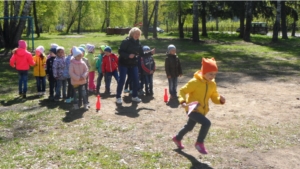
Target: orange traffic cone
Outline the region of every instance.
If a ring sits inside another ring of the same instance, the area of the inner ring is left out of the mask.
[[[97,113],[99,111],[101,107],[100,96],[99,94],[97,97],[96,107]]]
[[[164,98],[164,102],[168,102],[168,99],[167,88],[165,88]]]

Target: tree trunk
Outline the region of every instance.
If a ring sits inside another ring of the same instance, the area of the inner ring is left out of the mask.
[[[286,12],[285,1],[281,1],[281,21],[282,35],[282,39],[288,39],[287,31],[286,16]]]
[[[8,50],[10,43],[10,39],[11,41],[10,34],[9,21],[8,19],[4,19],[3,33],[2,34],[4,38],[3,38],[4,40],[3,41],[6,49],[7,48]],[[9,17],[9,5],[7,0],[5,1],[4,2],[4,17]]]
[[[135,13],[135,17],[133,25],[137,23],[138,23],[139,14],[140,8],[140,0],[137,0],[136,4]]]
[[[281,0],[277,0],[277,5],[276,16],[276,20],[273,27],[273,33],[272,42],[278,42],[278,37],[280,24],[281,12]]]
[[[25,27],[26,21],[26,19],[20,19],[16,30],[17,31],[13,32],[14,36],[13,41],[11,45],[11,47],[15,47],[18,46],[18,41],[21,39],[22,33]],[[22,12],[21,17],[29,16],[28,15],[30,12],[31,6],[31,2],[32,1],[28,0],[26,1],[25,1]]]
[[[199,21],[199,13],[198,6],[198,2],[199,1],[195,0],[193,2],[193,38],[192,38],[194,42],[199,42],[199,27],[198,23],[199,25],[198,19]]]
[[[105,1],[105,10],[106,22],[105,20],[106,24],[106,29],[110,27],[110,1]]]
[[[80,34],[80,31],[81,19],[82,5],[82,1],[78,1],[79,11],[78,23],[77,30],[77,34]]]
[[[36,1],[33,1],[33,13],[34,17],[35,31],[37,35],[37,38],[41,37],[40,36],[40,31],[38,21],[36,7]]]
[[[148,39],[148,0],[143,0],[143,32],[145,39]]]
[[[297,37],[295,36],[296,28],[296,21],[297,20],[293,19],[292,29],[292,33],[291,36],[293,37]]]
[[[238,37],[241,38],[245,37],[244,36],[245,28],[244,20],[245,22],[245,3],[243,2],[238,2],[241,3],[241,6],[239,7],[243,8],[239,11],[241,11],[240,14],[240,19],[239,17],[240,21],[240,32]]]
[[[155,7],[154,18],[154,22],[153,26],[155,30],[153,33],[153,38],[155,38],[156,40],[157,36],[157,28],[156,30],[157,26],[158,18],[158,14],[159,0],[156,0],[155,3]]]
[[[244,34],[244,41],[249,42],[250,42],[251,25],[252,17],[252,1],[247,1],[246,4],[247,4],[246,7],[246,26]]]
[[[179,10],[178,15],[178,23],[179,37],[180,39],[184,39],[184,27],[183,29],[184,22],[182,20],[182,1],[178,1],[178,12]]]
[[[206,23],[206,3],[208,2],[204,1],[201,1],[202,5],[201,15],[202,21],[202,36],[207,37],[208,36],[207,32]]]

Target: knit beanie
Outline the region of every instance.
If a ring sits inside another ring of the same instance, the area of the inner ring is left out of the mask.
[[[22,40],[19,40],[18,42],[19,48],[26,49],[27,49],[27,45],[26,41]]]
[[[72,48],[72,51],[73,57],[76,57],[82,54],[82,51],[78,48],[75,46]]]
[[[55,49],[54,47],[50,49],[50,53],[51,52],[55,54],[56,54],[56,47]]]
[[[57,48],[59,45],[55,43],[51,43],[50,49],[51,48]]]
[[[204,75],[209,72],[219,71],[218,70],[218,68],[216,62],[214,58],[208,59],[210,58],[202,58],[202,64],[201,71],[202,75]]]
[[[113,51],[112,50],[110,46],[106,46],[104,50],[104,51],[109,52]]]
[[[101,45],[100,47],[103,52],[104,50],[107,45]]]
[[[93,52],[95,48],[95,46],[91,44],[87,44],[86,47],[89,53]]]
[[[170,50],[175,49],[177,48],[172,44],[168,46],[168,50],[167,53],[171,52],[170,51]]]
[[[146,51],[150,51],[151,50],[149,46],[143,46],[143,51],[145,52]]]
[[[85,49],[82,47],[78,47],[79,50],[83,53],[85,53]]]
[[[42,55],[44,52],[44,47],[42,46],[38,46],[36,49],[36,51],[39,51]]]
[[[82,48],[86,49],[86,45],[84,44],[80,44],[79,47],[84,47]]]
[[[56,49],[56,53],[57,52],[60,50],[65,50],[64,47],[60,46],[59,45]]]

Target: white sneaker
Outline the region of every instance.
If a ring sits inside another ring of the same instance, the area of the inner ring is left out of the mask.
[[[118,104],[122,104],[122,98],[117,98],[116,103]]]
[[[132,101],[137,102],[141,102],[141,99],[137,97],[132,97]]]
[[[84,109],[86,110],[90,109],[89,108],[88,104],[84,104]]]

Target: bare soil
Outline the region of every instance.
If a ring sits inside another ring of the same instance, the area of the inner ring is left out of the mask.
[[[224,139],[224,144],[220,143],[216,140],[206,141],[206,146],[210,153],[205,156],[200,155],[193,146],[199,130],[200,125],[196,125],[193,131],[187,134],[183,140],[186,147],[182,152],[176,150],[176,147],[171,139],[183,126],[187,122],[187,117],[177,101],[173,100],[166,104],[163,100],[164,89],[169,85],[163,72],[156,72],[154,78],[154,96],[141,96],[143,102],[139,103],[132,103],[130,94],[123,94],[124,103],[120,106],[115,104],[114,92],[109,96],[102,95],[100,112],[95,112],[95,107],[96,97],[91,96],[90,99],[92,108],[88,112],[84,113],[83,118],[90,118],[94,116],[98,116],[106,122],[110,126],[116,127],[116,133],[109,133],[104,130],[99,131],[103,144],[109,144],[115,150],[123,152],[124,158],[128,165],[134,168],[136,160],[130,157],[131,151],[143,150],[156,152],[157,151],[163,152],[163,159],[160,160],[161,165],[171,163],[173,168],[188,168],[184,166],[177,166],[178,161],[185,163],[193,168],[272,168],[276,169],[291,168],[300,168],[300,133],[288,130],[291,128],[299,127],[300,111],[300,93],[300,78],[287,76],[270,77],[266,76],[253,76],[241,73],[219,72],[218,77],[216,79],[219,93],[226,97],[226,105],[218,105],[210,104],[210,111],[207,117],[211,120],[212,124],[210,132],[219,130],[225,133],[228,131],[239,131],[249,127],[274,127],[279,126],[278,131],[273,134],[274,139],[282,140],[282,144],[271,143],[274,146],[268,146],[272,139],[266,136],[259,135],[260,143],[251,148],[237,145],[242,144],[247,144],[247,140],[243,140],[243,137]],[[179,78],[178,89],[182,86],[192,77],[192,73]],[[111,89],[115,89],[116,84],[113,80]],[[283,126],[291,126],[286,128],[280,128]],[[211,133],[208,137],[214,138]]]

